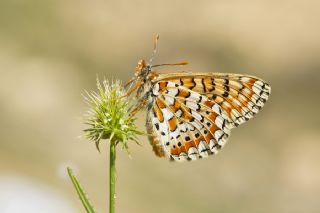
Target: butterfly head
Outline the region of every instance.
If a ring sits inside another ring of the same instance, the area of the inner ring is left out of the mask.
[[[150,73],[151,69],[151,66],[145,62],[146,61],[142,59],[141,61],[140,59],[136,67],[136,69],[135,76],[139,78],[139,77],[141,78],[142,76],[142,78],[146,76]]]
[[[159,35],[156,35],[155,37],[154,44],[154,48],[153,53],[147,64],[146,61],[142,59],[140,60],[139,61],[136,67],[135,77],[136,76],[138,78],[146,78],[149,73],[151,72],[152,64],[152,63],[157,51],[157,44],[159,39]]]

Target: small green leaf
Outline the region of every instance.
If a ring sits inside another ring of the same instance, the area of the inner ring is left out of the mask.
[[[87,196],[85,192],[81,186],[78,180],[74,174],[73,173],[72,169],[68,167],[67,169],[68,173],[69,176],[80,199],[83,205],[86,210],[87,213],[95,213],[94,209]]]

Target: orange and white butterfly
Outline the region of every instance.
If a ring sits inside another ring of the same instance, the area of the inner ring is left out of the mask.
[[[131,112],[133,114],[142,109],[147,107],[147,120],[146,124],[150,142],[156,155],[178,161],[193,160],[206,157],[217,153],[225,144],[230,135],[230,130],[235,127],[249,120],[263,107],[269,96],[272,88],[263,80],[253,76],[237,74],[213,73],[180,72],[170,73],[160,73],[152,69],[155,67],[170,65],[184,65],[188,63],[151,65],[153,56],[148,64],[144,60],[140,60],[136,68],[135,77],[128,82],[127,85],[134,85],[127,95],[129,95],[136,91],[137,103],[135,107]],[[158,35],[155,40],[154,54],[155,56],[158,38]]]

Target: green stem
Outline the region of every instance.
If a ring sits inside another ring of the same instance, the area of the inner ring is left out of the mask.
[[[115,203],[116,195],[115,191],[116,179],[116,170],[115,166],[116,156],[116,141],[113,139],[111,139],[110,144],[110,156],[109,175],[109,213],[115,213]]]

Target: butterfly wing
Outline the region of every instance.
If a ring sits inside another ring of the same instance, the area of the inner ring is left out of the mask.
[[[159,76],[158,80],[165,81],[170,81],[179,85],[206,96],[211,100],[219,104],[231,119],[233,127],[237,126],[252,118],[263,107],[271,92],[271,88],[265,81],[254,76],[235,74],[213,73],[188,73],[178,73],[164,74]]]
[[[155,83],[152,92],[154,103],[152,103],[152,107],[148,113],[147,120],[148,132],[150,136],[150,140],[156,154],[161,157],[166,156],[173,160],[183,161],[184,160],[193,160],[214,154],[223,147],[229,135],[231,126],[228,117],[219,105],[210,100],[205,96],[179,85],[169,81],[160,81]]]
[[[156,154],[161,157],[166,156],[173,160],[181,161],[188,160],[193,160],[215,154],[223,147],[227,140],[230,133],[230,129],[250,119],[259,111],[266,101],[270,93],[270,86],[262,80],[252,76],[228,74],[194,73],[173,73],[159,75],[155,81],[152,90],[153,102],[147,116],[147,127],[151,143]]]

